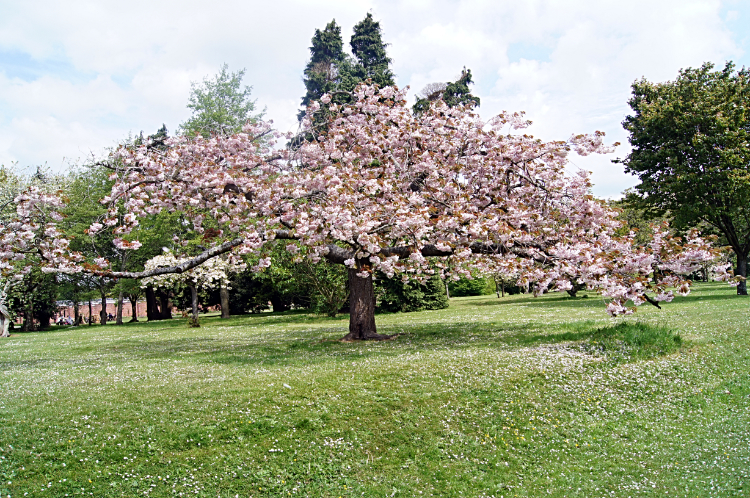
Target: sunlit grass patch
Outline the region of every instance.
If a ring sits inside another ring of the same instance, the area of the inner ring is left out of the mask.
[[[554,337],[558,340],[580,341],[580,346],[583,350],[596,354],[600,354],[613,361],[630,361],[645,360],[675,353],[683,347],[683,341],[680,335],[664,325],[652,324],[642,321],[623,321],[616,324],[593,328],[584,324],[571,326],[577,328],[576,332],[563,333]]]

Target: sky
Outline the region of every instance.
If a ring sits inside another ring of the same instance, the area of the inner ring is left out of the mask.
[[[630,86],[635,80],[666,81],[675,79],[680,69],[711,62],[722,68],[726,61],[750,67],[750,0],[529,0],[377,1],[371,0],[259,1],[255,0],[101,1],[0,0],[0,164],[31,172],[41,165],[57,172],[100,156],[132,134],[155,132],[163,123],[173,133],[191,114],[186,106],[192,84],[216,74],[225,62],[231,71],[246,69],[244,83],[253,87],[252,97],[280,131],[295,131],[311,37],[333,19],[341,26],[346,48],[354,25],[369,12],[379,21],[399,87],[409,86],[411,97],[429,83],[455,81],[464,66],[471,69],[475,83],[473,93],[481,98],[480,114],[487,119],[503,110],[524,111],[533,124],[526,132],[545,140],[563,140],[575,133],[604,131],[608,142],[621,142],[613,155],[570,158],[571,167],[591,171],[595,196],[613,198],[639,182],[611,160],[628,155],[627,135],[620,124],[629,113]]]

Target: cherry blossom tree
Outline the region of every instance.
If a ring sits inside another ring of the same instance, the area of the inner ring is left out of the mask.
[[[535,292],[566,289],[573,276],[612,300],[607,310],[613,315],[631,313],[637,304],[669,299],[669,286],[686,293],[688,282],[672,269],[685,270],[711,254],[708,242],[698,238],[684,246],[663,235],[649,249],[634,245],[631,237],[617,237],[617,212],[592,196],[586,172],[568,176],[565,171],[568,154],[609,153],[601,133],[571,136],[567,141],[544,142],[517,131],[530,124],[520,113],[503,113],[485,122],[467,107],[450,108],[441,101],[415,116],[406,105],[405,93],[395,88],[360,85],[349,105],[332,104],[329,95],[310,105],[303,123],[315,139],[293,151],[273,149],[275,139],[282,138],[263,122],[246,125],[242,133],[226,137],[170,138],[166,148],[120,147],[113,168],[114,187],[103,201],[113,206],[121,202],[127,214],[119,219],[114,210],[104,224],[114,226],[117,247],[137,249],[139,242],[124,240],[143,216],[164,210],[183,212],[197,234],[210,235],[211,246],[194,258],[142,272],[116,272],[100,261],[95,271],[115,277],[136,278],[188,271],[225,252],[232,261],[249,252],[260,254],[255,271],[270,265],[270,258],[262,256],[269,240],[290,239],[289,252],[303,244],[309,258],[345,265],[350,273],[350,325],[346,340],[381,339],[375,327],[373,277],[378,271],[401,278],[423,280],[450,267],[452,275],[468,275],[473,271],[490,273],[499,263],[533,281]],[[326,106],[327,121],[318,129],[313,115]],[[666,261],[654,263],[667,247]]]

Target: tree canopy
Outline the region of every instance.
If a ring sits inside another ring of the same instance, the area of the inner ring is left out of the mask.
[[[229,72],[228,65],[224,64],[219,73],[212,78],[205,78],[201,84],[192,83],[188,106],[192,111],[192,116],[186,121],[180,125],[181,132],[188,135],[200,135],[207,138],[213,134],[228,135],[239,132],[247,121],[252,121],[261,117],[262,113],[254,114],[256,102],[250,99],[252,87],[248,86],[241,87],[245,69],[234,72]]]
[[[714,70],[713,64],[707,63],[700,67],[681,70],[675,81],[655,83],[642,79],[632,85],[632,96],[629,103],[634,113],[626,118],[623,125],[630,134],[631,152],[622,162],[628,172],[637,175],[641,182],[636,188],[644,205],[671,213],[677,224],[691,226],[701,222],[710,225],[723,236],[737,258],[737,275],[747,277],[747,261],[750,250],[750,116],[750,72],[746,69],[738,70],[729,62],[722,70]],[[738,287],[738,294],[748,293],[744,281]]]

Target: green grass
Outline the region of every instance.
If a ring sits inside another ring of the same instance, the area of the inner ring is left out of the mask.
[[[198,497],[355,496],[505,496],[750,496],[750,302],[722,284],[702,284],[689,297],[677,299],[660,310],[643,308],[633,319],[608,319],[600,299],[571,299],[560,295],[457,298],[448,310],[378,316],[379,332],[402,333],[396,340],[374,343],[338,343],[347,330],[347,317],[327,318],[294,313],[231,318],[203,317],[201,329],[188,328],[184,320],[117,326],[65,328],[43,333],[15,334],[0,344],[0,496]]]

